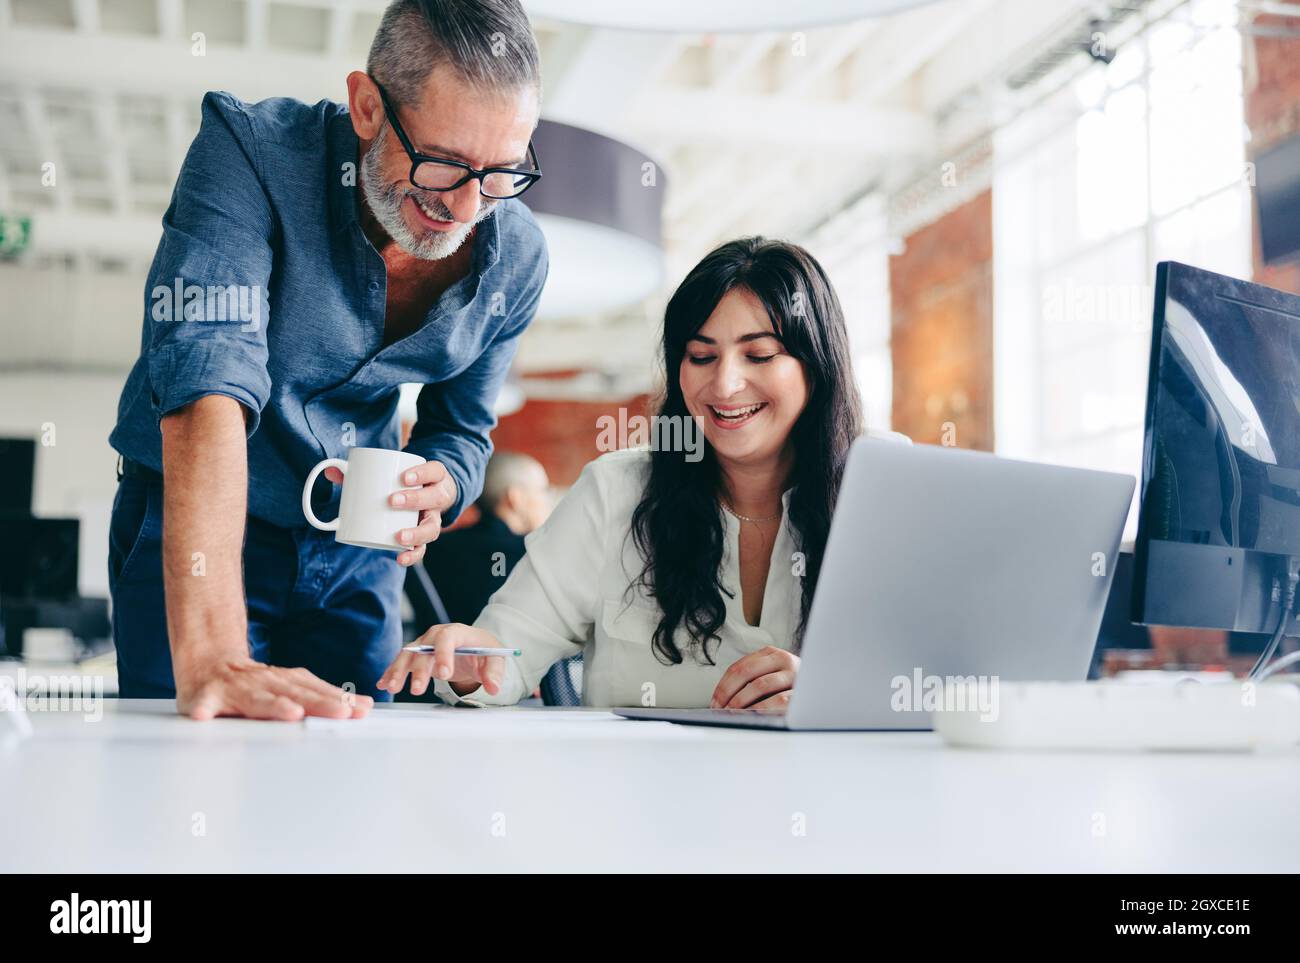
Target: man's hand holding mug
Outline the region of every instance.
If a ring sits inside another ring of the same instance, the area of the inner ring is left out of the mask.
[[[443,513],[454,503],[457,493],[455,482],[441,462],[427,461],[412,453],[372,448],[352,448],[346,460],[328,458],[316,465],[308,476],[303,491],[303,510],[308,521],[318,529],[335,531],[338,542],[397,552],[399,565],[408,566],[422,560],[427,542],[435,541],[441,531]],[[344,487],[338,517],[325,523],[315,516],[310,502],[313,485],[322,471],[327,479]]]

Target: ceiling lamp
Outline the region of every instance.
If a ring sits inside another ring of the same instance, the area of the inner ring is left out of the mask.
[[[661,234],[665,179],[662,170],[648,156],[626,144],[589,130],[556,121],[542,120],[533,138],[544,177],[521,198],[533,211],[547,239],[551,268],[536,316],[542,319],[597,315],[628,307],[660,289],[666,273]]]

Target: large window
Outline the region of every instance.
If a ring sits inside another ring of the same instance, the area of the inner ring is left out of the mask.
[[[826,271],[841,303],[847,327],[855,377],[862,399],[866,426],[872,430],[889,430],[892,422],[892,361],[890,345],[889,249],[887,216],[882,199],[872,196],[857,202],[837,215],[804,242]]]
[[[1118,48],[1111,64],[1097,63],[996,133],[994,141],[995,403],[997,451],[1008,456],[1140,473],[1155,263],[1171,259],[1246,279],[1251,276],[1251,228],[1242,95],[1241,43],[1234,0],[1153,3],[1146,11],[1146,26]],[[1133,512],[1125,536],[1131,538],[1137,521]]]

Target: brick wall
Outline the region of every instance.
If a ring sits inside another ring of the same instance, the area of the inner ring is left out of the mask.
[[[522,452],[537,458],[547,470],[553,484],[566,487],[574,482],[584,465],[602,453],[597,447],[597,419],[604,414],[618,419],[620,406],[627,409],[627,417],[648,414],[649,396],[640,395],[627,399],[606,401],[530,400],[518,411],[501,419],[492,437],[496,449]]]
[[[952,425],[950,442],[958,447],[993,450],[993,253],[991,191],[987,191],[906,238],[903,254],[889,258],[892,311],[893,427],[921,443],[945,443],[945,424]]]

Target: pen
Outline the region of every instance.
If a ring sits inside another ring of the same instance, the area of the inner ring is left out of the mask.
[[[460,647],[454,650],[456,655],[475,656],[501,656],[518,657],[522,655],[522,650],[493,647]],[[424,654],[433,654],[436,650],[435,646],[412,644],[404,647],[403,651]]]

